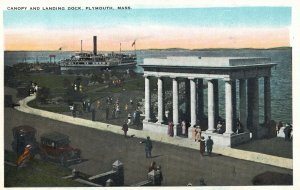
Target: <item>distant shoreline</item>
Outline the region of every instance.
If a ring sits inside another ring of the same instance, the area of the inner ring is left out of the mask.
[[[137,49],[137,51],[176,51],[221,51],[219,50],[223,51],[242,50],[283,50],[292,49],[292,47],[285,46],[283,47],[264,48],[213,48],[195,49],[176,48],[175,48],[155,49],[157,48],[141,49]],[[4,52],[60,52],[58,51],[65,52],[79,52],[77,51],[71,51],[53,50],[4,50]],[[125,50],[122,52],[131,52],[135,50],[133,50]],[[112,52],[112,51],[101,51],[104,52]],[[90,52],[88,51],[83,51],[86,52]],[[113,52],[117,52],[118,51],[114,51]]]

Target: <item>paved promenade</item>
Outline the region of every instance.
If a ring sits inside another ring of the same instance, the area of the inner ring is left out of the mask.
[[[27,103],[35,98],[35,96],[31,96],[19,101],[20,106],[14,108],[19,111],[47,118],[59,121],[82,126],[99,130],[111,132],[117,134],[124,134],[120,126],[113,125],[105,123],[98,122],[80,118],[74,118],[71,116],[64,115],[37,109],[32,108],[27,105]],[[241,150],[224,147],[214,146],[213,151],[214,153],[219,154],[230,157],[259,163],[266,164],[289,169],[293,169],[293,160],[291,159],[269,155],[260,153]],[[129,128],[128,135],[133,135],[138,138],[144,138],[150,136],[153,141],[175,145],[186,148],[194,149],[199,150],[199,144],[187,138],[173,137],[169,137],[165,135],[145,131],[130,129]]]

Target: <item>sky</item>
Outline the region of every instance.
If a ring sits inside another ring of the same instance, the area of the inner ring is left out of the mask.
[[[156,48],[160,49],[169,48],[185,48],[190,49],[213,48],[268,48],[286,46],[290,46],[291,7],[237,7],[233,8],[227,7],[219,7],[217,8],[193,8],[153,9],[107,10],[53,11],[43,10],[37,11],[4,11],[4,38],[5,50],[57,50],[60,48],[67,51],[75,51],[80,50],[80,42],[83,41],[83,50],[91,51],[93,36],[98,36],[98,51],[119,51],[121,42],[122,50],[133,50],[132,43],[136,40],[136,49],[143,49]]]

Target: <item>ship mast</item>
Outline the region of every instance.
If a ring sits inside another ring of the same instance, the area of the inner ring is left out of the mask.
[[[81,41],[81,54],[82,52],[82,39]]]

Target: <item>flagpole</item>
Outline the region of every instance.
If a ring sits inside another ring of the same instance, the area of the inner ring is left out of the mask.
[[[136,44],[134,44],[135,56],[136,54]]]

